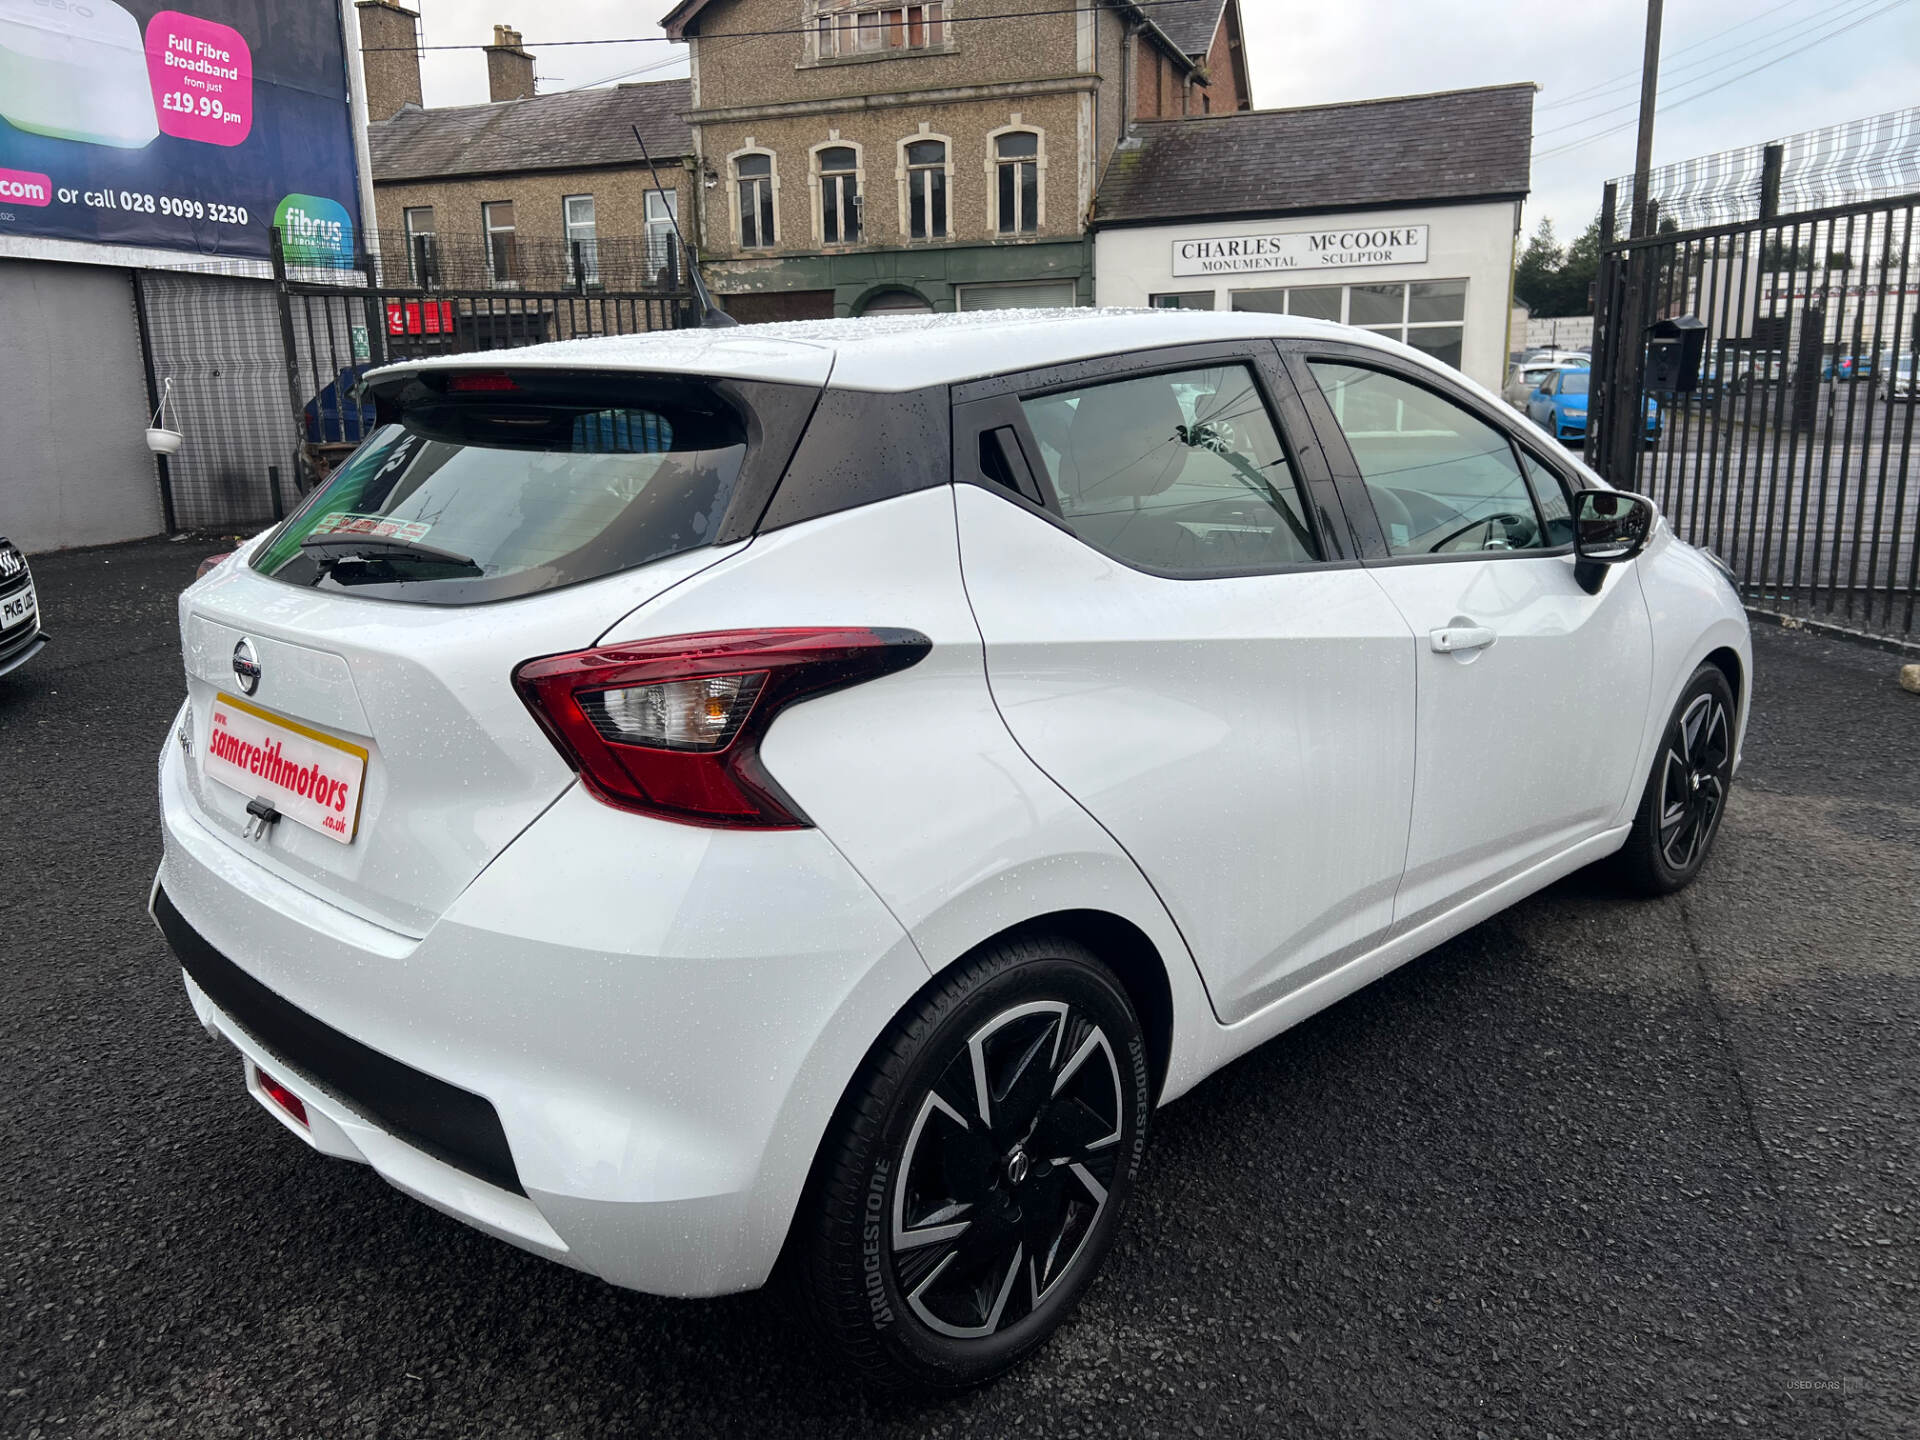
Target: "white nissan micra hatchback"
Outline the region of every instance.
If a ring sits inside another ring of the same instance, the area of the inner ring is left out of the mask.
[[[595,340],[407,363],[368,376],[379,428],[294,515],[214,568],[180,598],[188,695],[161,753],[164,854],[150,901],[201,1024],[242,1052],[246,1087],[294,1135],[493,1235],[620,1285],[672,1296],[720,1295],[790,1276],[838,1350],[880,1383],[958,1386],[1003,1370],[1055,1328],[1096,1276],[1144,1157],[1153,1108],[1317,1010],[1571,871],[1610,856],[1630,889],[1669,892],[1697,874],[1723,816],[1746,718],[1751,655],[1741,602],[1721,569],[1483,390],[1410,349],[1357,331],[1268,315],[1061,311],[812,323]]]

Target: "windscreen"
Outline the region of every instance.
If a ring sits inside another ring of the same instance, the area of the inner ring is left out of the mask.
[[[376,430],[254,557],[254,569],[287,583],[417,603],[460,604],[508,598],[601,577],[712,542],[747,454],[746,426],[710,385],[691,381],[604,380],[572,387],[517,385],[505,376],[443,377],[439,393],[413,386],[404,405]]]
[[[1559,385],[1559,393],[1565,395],[1578,395],[1583,396],[1588,393],[1589,377],[1588,372],[1565,372]]]

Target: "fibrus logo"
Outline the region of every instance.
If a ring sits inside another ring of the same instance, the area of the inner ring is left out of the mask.
[[[295,193],[284,197],[277,207],[273,223],[281,232],[284,253],[289,261],[301,264],[317,264],[343,267],[350,263],[353,251],[353,225],[344,207],[333,199]]]
[[[0,202],[9,202],[35,206],[46,206],[51,203],[53,186],[47,175],[4,168],[0,168]]]

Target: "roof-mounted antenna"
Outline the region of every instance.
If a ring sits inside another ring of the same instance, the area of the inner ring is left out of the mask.
[[[706,288],[691,250],[678,226],[676,204],[669,209],[669,218],[682,253],[696,298],[702,308],[702,328],[721,328],[737,326],[739,322],[716,306]],[[637,124],[630,127],[647,163],[656,189],[665,192]]]

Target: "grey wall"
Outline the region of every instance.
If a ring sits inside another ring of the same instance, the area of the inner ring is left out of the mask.
[[[28,552],[126,540],[160,532],[162,516],[153,458],[143,442],[147,419],[145,383],[129,273],[124,270],[71,264],[0,259],[0,530]]]

